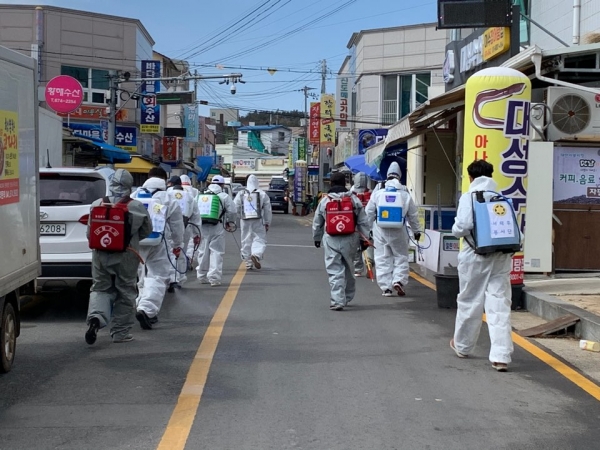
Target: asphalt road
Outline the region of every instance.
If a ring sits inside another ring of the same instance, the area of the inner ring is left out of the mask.
[[[407,287],[407,297],[383,298],[375,283],[359,278],[356,305],[341,312],[329,311],[328,285],[320,249],[314,249],[306,219],[277,214],[269,235],[269,245],[262,270],[246,272],[222,332],[195,417],[193,409],[186,412],[194,418],[185,449],[532,449],[596,449],[600,440],[600,404],[546,364],[517,347],[509,373],[496,373],[487,361],[488,341],[485,324],[475,356],[466,360],[458,359],[447,345],[453,331],[454,311],[437,309],[435,292],[413,280]],[[228,235],[224,285],[216,288],[193,281],[166,299],[156,329],[146,332],[135,326],[133,343],[114,345],[103,330],[94,346],[84,344],[86,303],[67,295],[48,297],[26,309],[13,372],[0,378],[0,449],[154,449],[159,446],[207,327],[228,289],[229,283],[241,265],[235,241]]]

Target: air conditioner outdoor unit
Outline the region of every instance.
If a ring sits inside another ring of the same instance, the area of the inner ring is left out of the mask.
[[[549,141],[586,139],[595,138],[600,139],[600,94],[595,94],[575,89],[560,87],[549,87],[547,94],[547,104],[550,109],[551,120],[547,130],[547,136]]]

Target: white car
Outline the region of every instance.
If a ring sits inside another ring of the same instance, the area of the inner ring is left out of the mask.
[[[88,286],[92,278],[91,267],[92,254],[86,235],[87,225],[91,204],[96,200],[109,194],[109,182],[115,171],[107,166],[95,169],[71,167],[69,168],[40,168],[40,241],[42,268],[42,273],[37,282],[36,291],[43,291],[61,289],[73,283],[82,282]]]

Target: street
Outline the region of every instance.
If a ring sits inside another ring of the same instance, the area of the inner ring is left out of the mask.
[[[86,303],[71,296],[48,296],[25,308],[14,370],[0,378],[0,450],[41,449],[391,449],[581,449],[599,448],[600,402],[545,363],[516,345],[509,373],[496,373],[487,359],[489,340],[485,324],[474,357],[459,360],[448,345],[453,332],[455,310],[438,309],[434,291],[412,279],[407,288],[407,297],[383,298],[376,284],[365,278],[357,279],[357,295],[352,305],[341,312],[329,311],[329,288],[323,262],[323,250],[314,248],[308,219],[275,213],[262,270],[246,272],[240,260],[236,241],[228,234],[223,286],[200,285],[193,275],[183,289],[167,295],[156,327],[143,332],[136,321],[133,343],[112,344],[106,329],[101,331],[94,346],[84,343]]]

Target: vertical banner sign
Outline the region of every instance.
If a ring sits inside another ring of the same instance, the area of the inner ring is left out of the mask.
[[[321,126],[320,131],[320,145],[323,146],[333,147],[335,140],[335,118],[334,120],[335,112],[335,99],[333,95],[329,94],[322,94],[321,98],[320,107]]]
[[[526,203],[530,117],[531,83],[527,76],[516,70],[498,67],[481,70],[470,77],[466,84],[465,93],[465,114],[462,192],[467,192],[470,184],[466,167],[474,160],[483,159],[491,163],[494,167],[493,179],[497,182],[499,192],[512,200],[521,231],[524,231],[526,223]],[[511,277],[511,284],[523,284],[524,275],[523,254],[518,252],[513,258]]]
[[[348,121],[351,109],[351,95],[349,89],[349,77],[345,76],[337,77],[337,87],[336,98],[339,109],[339,119],[337,122],[337,131],[350,131],[351,127]]]
[[[19,202],[20,195],[19,172],[19,157],[18,144],[19,128],[17,112],[0,110],[0,205],[10,204]]]
[[[141,91],[143,96],[141,103],[141,118],[140,133],[160,133],[160,107],[156,101],[156,95],[160,90],[160,81],[143,81]],[[158,78],[161,74],[161,62],[153,60],[142,60],[141,67],[142,78]]]
[[[301,137],[299,138],[298,139],[298,155],[297,159],[300,160],[306,161],[307,159],[307,150],[306,139]]]
[[[176,162],[178,158],[177,151],[178,153],[178,148],[177,137],[163,137],[162,161],[166,163],[169,162]]]
[[[184,126],[186,129],[186,133],[185,142],[198,142],[199,138],[199,134],[198,132],[199,128],[198,124],[199,120],[198,111],[198,105],[184,105]]]
[[[320,124],[321,106],[320,102],[311,102],[310,105],[309,128],[309,140],[310,144],[320,144]]]
[[[294,202],[298,203],[302,203],[306,202],[307,175],[307,162],[303,160],[299,160],[295,162],[294,181]]]

